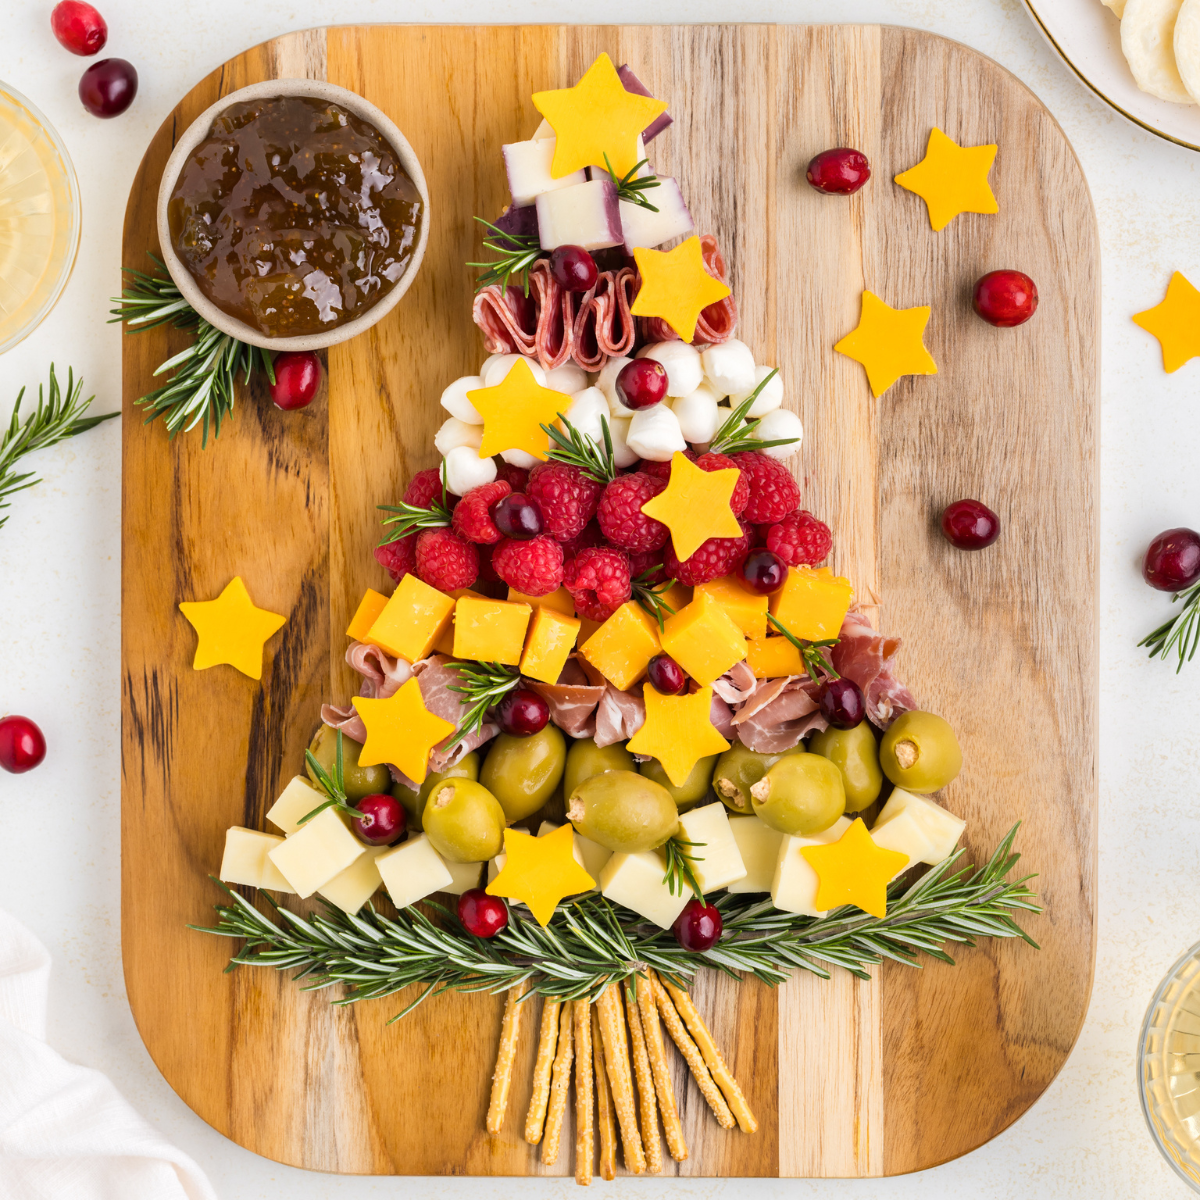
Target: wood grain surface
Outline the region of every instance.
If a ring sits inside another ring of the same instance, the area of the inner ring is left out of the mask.
[[[572,84],[601,50],[630,64],[676,118],[652,149],[655,168],[678,177],[700,230],[716,234],[730,262],[744,338],[760,360],[778,364],[808,436],[793,464],[810,508],[834,528],[833,567],[852,578],[882,628],[905,639],[898,670],[920,700],[956,726],[967,762],[944,802],[967,819],[966,846],[983,858],[1014,821],[1048,913],[1027,923],[1043,950],[1001,942],[962,951],[957,966],[885,967],[872,982],[802,976],[777,990],[705,977],[695,995],[762,1125],[755,1137],[719,1129],[679,1063],[676,1084],[691,1157],[666,1169],[699,1176],[883,1175],[925,1168],[980,1146],[1028,1108],[1064,1063],[1085,1013],[1094,955],[1096,745],[1095,548],[1099,330],[1097,237],[1087,185],[1064,134],[1029,90],[984,55],[929,34],[892,28],[753,26],[672,27],[346,27],[292,34],[246,52],[195,86],[155,136],[131,192],[124,234],[124,265],[143,268],[154,243],[154,194],[176,134],[218,97],[255,80],[297,75],[329,78],[380,105],[407,134],[429,177],[432,227],[427,257],[414,287],[383,323],[328,353],[328,394],[300,414],[282,414],[255,388],[213,446],[143,424],[133,401],[150,388],[153,368],[185,340],[162,330],[124,340],[122,934],[127,993],[143,1039],[166,1079],[202,1118],[244,1146],[285,1163],[343,1173],[535,1174],[544,1170],[520,1137],[536,1041],[536,1008],[526,1014],[508,1123],[497,1138],[483,1132],[501,1000],[447,995],[389,1027],[395,1001],[339,1009],[264,970],[221,974],[231,946],[184,928],[207,920],[226,826],[259,826],[282,783],[297,770],[323,700],[345,701],[354,688],[341,634],[364,587],[387,584],[369,551],[377,539],[376,503],[393,501],[412,472],[434,464],[441,388],[477,368],[485,352],[470,317],[476,214],[494,218],[506,200],[499,145],[532,135],[531,91]],[[225,667],[193,673],[194,636],[176,603],[213,597],[237,573],[259,605],[289,615],[258,684]],[[932,234],[921,201],[890,180],[920,159],[932,125],[964,144],[996,142],[997,216],[964,215]],[[863,286],[895,306],[933,305],[926,340],[940,374],[902,380],[875,402],[860,367],[831,349],[856,323]],[[1036,318],[1019,330],[994,330],[970,313],[969,288],[983,271],[1013,265],[1034,276],[1042,299]],[[986,554],[956,553],[935,531],[942,506],[965,495],[981,498],[1000,513],[1005,533]],[[864,150],[875,176],[850,200],[821,197],[803,182],[808,158],[835,144]],[[569,1124],[555,1174],[571,1172]]]

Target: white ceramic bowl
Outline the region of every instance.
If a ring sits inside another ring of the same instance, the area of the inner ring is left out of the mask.
[[[157,223],[161,255],[171,277],[189,304],[211,325],[241,341],[274,351],[318,350],[348,340],[377,323],[393,309],[410,286],[424,258],[430,226],[429,199],[425,176],[415,153],[399,128],[377,107],[351,91],[323,81],[296,78],[269,80],[234,91],[203,112],[182,134],[166,164],[158,192]],[[362,315],[321,333],[273,339],[226,313],[206,297],[172,247],[168,218],[168,203],[184,164],[194,149],[209,135],[214,119],[232,104],[277,96],[311,97],[331,102],[371,124],[394,150],[399,161],[415,185],[424,206],[418,240],[407,269],[390,291]]]

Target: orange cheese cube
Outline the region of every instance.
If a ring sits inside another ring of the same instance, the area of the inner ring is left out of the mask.
[[[391,654],[413,662],[426,657],[450,622],[455,603],[453,598],[431,587],[412,573],[403,578],[379,615],[370,627],[366,639]]]
[[[765,679],[806,674],[806,668],[799,650],[787,639],[781,636],[748,639],[747,646],[747,661],[756,679]]]
[[[346,635],[352,639],[361,642],[367,640],[370,629],[386,605],[389,598],[368,587],[346,631]]]
[[[575,644],[581,623],[580,619],[566,615],[552,608],[536,607],[534,612],[520,666],[521,674],[549,684],[556,683],[568,657]]]
[[[455,604],[453,657],[517,666],[521,659],[531,612],[530,605],[465,596]]]
[[[769,596],[751,593],[733,576],[727,576],[697,586],[696,593],[704,592],[711,596],[722,607],[748,638],[761,638],[767,635],[767,616]]]
[[[576,615],[572,594],[564,587],[560,586],[556,591],[540,596],[532,596],[521,593],[510,587],[507,596],[508,602],[524,603],[528,604],[533,608],[547,608],[552,609],[570,618]]]
[[[742,631],[725,610],[710,594],[697,588],[693,601],[674,615],[666,619],[661,638],[662,650],[669,655],[695,680],[702,685],[709,685],[736,663],[746,657],[746,640]]]
[[[619,690],[627,690],[644,674],[650,660],[661,650],[656,622],[632,599],[620,607],[582,645],[580,654]]]
[[[670,588],[661,594],[661,598],[674,614],[691,603],[693,597],[693,589],[683,584],[674,581]]]
[[[453,646],[454,640],[454,625],[452,620],[443,631],[434,647],[434,652],[448,656],[453,658],[454,652]],[[485,597],[469,588],[452,590],[449,594],[456,602],[465,596],[481,599]]]
[[[837,638],[853,598],[853,588],[847,579],[835,576],[825,567],[814,569],[807,566],[790,568],[783,587],[770,598],[770,612],[795,637],[809,641]]]

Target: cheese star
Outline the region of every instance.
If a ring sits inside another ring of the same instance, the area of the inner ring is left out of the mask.
[[[241,577],[235,577],[215,600],[200,602],[181,602],[178,608],[197,632],[198,642],[192,668],[200,670],[221,664],[230,665],[252,679],[261,680],[264,643],[286,623],[287,618],[254,606]]]
[[[384,699],[355,697],[352,702],[367,731],[367,737],[359,756],[359,765],[393,764],[418,785],[425,780],[430,752],[436,745],[455,731],[454,724],[428,711],[423,701],[418,679],[414,677],[407,682],[391,697]]]
[[[998,212],[998,203],[988,183],[988,175],[998,150],[996,144],[967,147],[960,147],[936,126],[931,130],[924,159],[914,167],[896,176],[895,183],[925,199],[932,229],[940,232],[955,216],[965,212],[991,214]]]
[[[667,107],[667,102],[627,92],[608,54],[602,52],[574,88],[533,93],[533,105],[546,119],[555,132],[556,144],[551,170],[552,178],[559,179],[580,169],[604,163],[605,153],[617,177],[625,176],[638,163],[637,138]]]
[[[513,828],[504,830],[505,864],[486,889],[487,894],[525,902],[543,928],[549,923],[559,902],[566,897],[590,890],[595,885],[592,877],[574,858],[574,828],[568,824],[540,838]]]
[[[711,719],[712,688],[705,686],[691,695],[663,696],[648,683],[644,689],[646,715],[644,723],[627,745],[629,752],[656,757],[673,784],[678,787],[684,784],[699,759],[729,750],[729,744],[713,725]]]
[[[1150,332],[1161,343],[1164,372],[1172,373],[1193,357],[1200,356],[1200,292],[1177,270],[1171,277],[1164,300],[1158,305],[1133,316],[1134,323]]]
[[[819,883],[814,908],[823,912],[847,904],[852,904],[879,918],[886,917],[887,884],[908,864],[908,856],[901,852],[884,849],[875,843],[861,818],[857,818],[838,841],[825,845],[802,847],[800,852],[818,876]]]
[[[493,387],[468,391],[467,396],[483,419],[483,436],[478,453],[480,458],[487,458],[507,450],[519,449],[545,461],[550,438],[540,426],[551,424],[572,405],[571,397],[538,384],[527,361],[518,358],[500,384]]]
[[[660,317],[686,342],[692,342],[698,317],[704,309],[730,295],[730,288],[705,270],[700,239],[695,234],[673,249],[665,252],[647,248],[635,248],[633,252],[641,277],[641,286],[629,310],[634,316]]]
[[[681,452],[673,454],[668,484],[664,490],[643,504],[641,512],[665,525],[670,529],[675,556],[681,561],[686,560],[709,538],[737,538],[742,536],[742,529],[730,506],[730,499],[739,479],[740,470],[729,468],[708,472],[696,466]]]
[[[859,325],[835,345],[834,349],[865,366],[873,395],[877,398],[901,376],[913,374],[937,374],[937,366],[923,344],[923,333],[932,309],[926,305],[897,311],[868,291],[864,291]]]

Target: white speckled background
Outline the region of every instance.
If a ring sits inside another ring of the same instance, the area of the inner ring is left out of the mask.
[[[815,1197],[824,1200],[968,1196],[996,1200],[1183,1196],[1187,1191],[1154,1150],[1138,1107],[1133,1056],[1140,1022],[1153,989],[1174,959],[1200,937],[1200,817],[1195,802],[1200,761],[1200,661],[1181,676],[1135,649],[1136,640],[1163,619],[1168,599],[1143,585],[1137,567],[1148,539],[1169,525],[1200,525],[1200,360],[1165,377],[1156,343],[1128,320],[1132,313],[1158,303],[1173,268],[1200,284],[1200,157],[1128,125],[1079,85],[1048,49],[1016,0],[756,0],[664,0],[651,11],[642,1],[492,0],[323,0],[100,0],[111,31],[105,54],[129,58],[139,69],[142,89],[131,111],[116,120],[100,122],[84,113],[74,91],[84,63],[57,47],[48,28],[52,0],[0,0],[0,77],[33,99],[63,134],[80,175],[85,213],[83,250],[66,293],[44,326],[0,362],[0,417],[22,383],[37,387],[51,360],[81,371],[100,411],[119,405],[119,331],[103,322],[118,281],[120,231],[130,180],[154,130],[179,97],[208,71],[241,50],[280,33],[320,24],[393,21],[509,22],[682,20],[699,21],[877,21],[922,27],[983,49],[1027,82],[1060,120],[1083,163],[1099,214],[1104,274],[1101,581],[1101,742],[1099,944],[1093,1001],[1078,1044],[1060,1077],[1016,1125],[976,1153],[920,1176],[877,1181],[626,1181],[620,1188],[643,1198]],[[54,954],[49,1040],[67,1056],[107,1072],[133,1104],[207,1169],[222,1200],[396,1197],[553,1197],[574,1195],[573,1182],[336,1178],[283,1168],[244,1151],[201,1123],[170,1090],[142,1047],[125,999],[119,947],[119,431],[115,422],[33,460],[46,482],[18,499],[0,539],[0,712],[24,712],[41,722],[50,746],[47,763],[24,778],[0,775],[0,904],[31,926]],[[409,1119],[411,1137],[420,1138],[420,1112]]]

